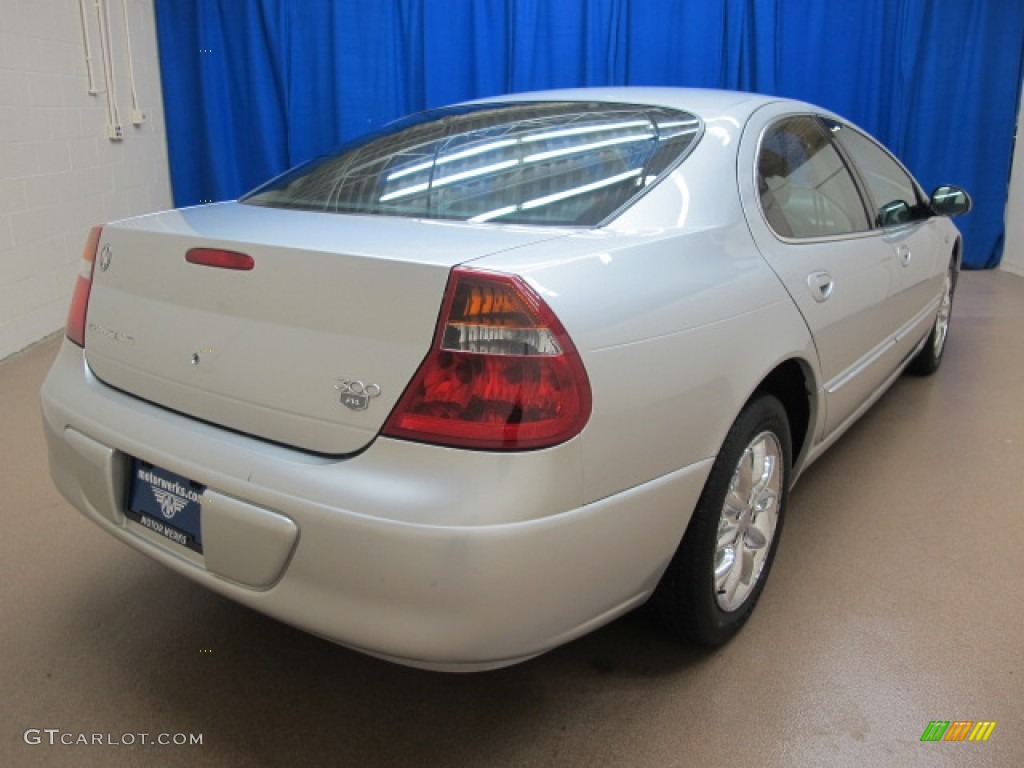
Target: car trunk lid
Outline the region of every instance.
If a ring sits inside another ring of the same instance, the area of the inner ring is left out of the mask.
[[[86,360],[97,377],[111,386],[170,409],[247,434],[314,452],[342,455],[359,451],[373,439],[428,350],[451,267],[486,255],[565,235],[564,231],[271,209],[227,203],[145,216],[105,226],[90,297],[86,330]],[[190,263],[186,256],[191,249],[229,251],[252,260],[229,257],[225,263],[205,252]]]

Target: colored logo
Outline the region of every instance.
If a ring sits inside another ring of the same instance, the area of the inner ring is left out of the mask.
[[[976,741],[987,741],[992,733],[997,723],[993,721],[930,721],[919,740],[923,742],[947,741],[951,742]]]

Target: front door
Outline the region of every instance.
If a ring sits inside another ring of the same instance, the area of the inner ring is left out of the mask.
[[[840,144],[855,166],[870,198],[869,212],[876,226],[885,230],[884,239],[895,253],[899,264],[900,286],[895,300],[899,322],[896,334],[899,348],[906,355],[912,354],[917,343],[933,326],[935,305],[944,290],[943,278],[948,264],[943,261],[952,248],[939,246],[943,234],[937,229],[937,220],[932,216],[923,193],[910,175],[894,157],[878,143],[853,127],[837,121],[826,121],[834,140]]]

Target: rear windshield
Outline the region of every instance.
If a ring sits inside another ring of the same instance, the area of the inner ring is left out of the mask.
[[[697,139],[701,125],[695,115],[670,109],[620,104],[568,102],[529,102],[464,106],[427,112],[390,124],[383,131],[355,141],[333,153],[293,169],[242,198],[244,203],[282,208],[484,222],[587,226],[599,225],[640,194],[686,155]]]

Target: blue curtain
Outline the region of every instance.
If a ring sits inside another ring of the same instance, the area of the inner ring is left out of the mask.
[[[975,211],[957,222],[965,234],[965,266],[992,267],[1001,257],[1007,188],[1024,55],[1024,4],[1018,0],[736,0],[206,0],[155,0],[172,183],[177,206],[233,198],[293,165],[403,114],[470,98],[541,88],[619,84],[724,87],[799,98],[833,109],[873,133],[902,158],[927,189],[949,181],[966,187],[975,199]]]

